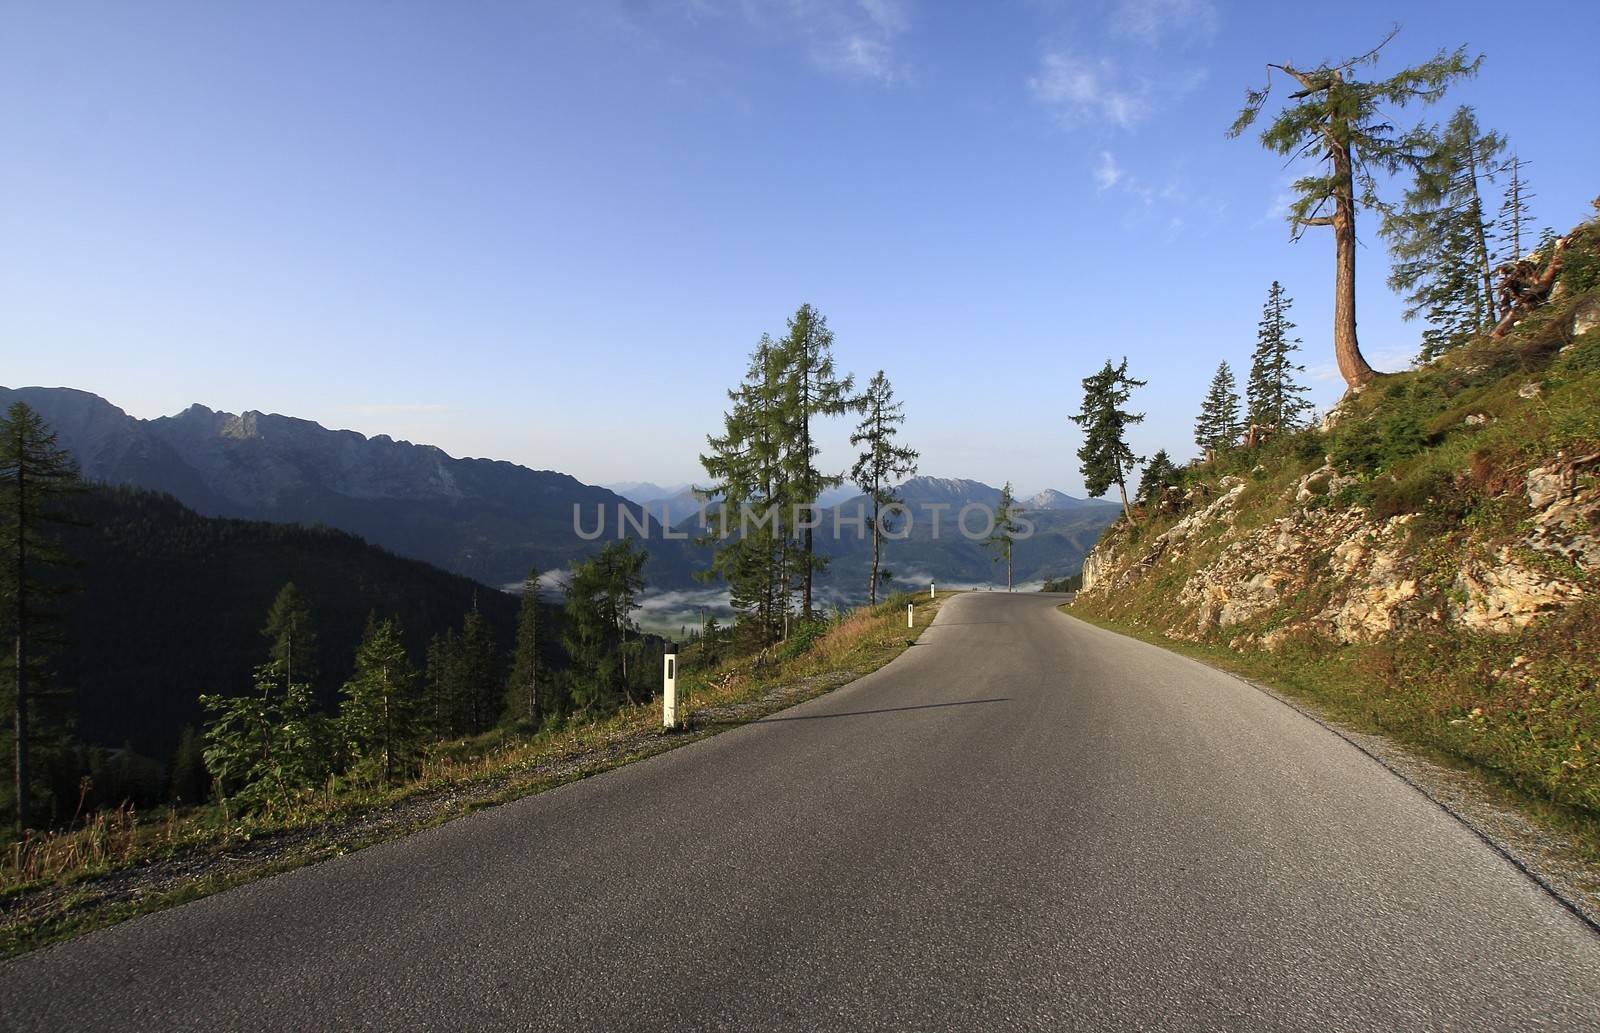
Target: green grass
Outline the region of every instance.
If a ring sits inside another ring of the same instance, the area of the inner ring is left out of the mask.
[[[605,718],[527,737],[501,731],[443,745],[430,757],[417,779],[389,788],[345,784],[272,817],[232,815],[219,806],[162,812],[145,820],[129,811],[95,815],[56,839],[56,862],[32,874],[11,863],[0,886],[0,957],[6,957],[264,877],[417,832],[474,811],[544,791],[714,735],[837,688],[887,664],[910,646],[953,592],[932,600],[916,595],[916,628],[905,626],[906,596],[896,596],[874,608],[860,608],[769,650],[730,657],[697,669],[692,650],[682,656],[679,687],[695,720],[682,732],[662,731],[659,699],[621,710]]]

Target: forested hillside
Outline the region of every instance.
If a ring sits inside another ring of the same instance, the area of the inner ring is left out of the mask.
[[[92,745],[130,748],[164,769],[185,726],[202,727],[201,693],[233,695],[250,691],[253,670],[267,660],[270,644],[261,632],[276,594],[291,581],[307,602],[317,630],[319,671],[312,685],[319,703],[331,709],[350,671],[369,614],[398,621],[410,653],[420,661],[432,637],[458,625],[474,606],[483,615],[503,650],[512,640],[518,602],[514,597],[415,560],[401,558],[345,532],[285,524],[201,517],[169,496],[134,489],[98,487],[71,500],[71,515],[84,525],[66,528],[62,537],[75,565],[63,575],[81,588],[63,599],[67,647],[56,657],[61,686],[73,696],[78,738]]]

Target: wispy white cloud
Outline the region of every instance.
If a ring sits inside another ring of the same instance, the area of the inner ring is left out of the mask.
[[[886,84],[904,82],[911,78],[911,69],[898,52],[897,42],[912,26],[912,15],[909,0],[787,0],[789,15],[798,30],[810,40],[810,51],[813,63],[827,71]],[[751,8],[751,0],[746,0],[746,8]]]
[[[1102,192],[1116,186],[1123,176],[1122,171],[1116,162],[1114,155],[1108,151],[1101,151],[1100,156],[1100,161],[1094,172],[1094,176],[1097,187]]]
[[[1110,18],[1112,35],[1154,46],[1168,39],[1181,43],[1205,42],[1215,35],[1218,23],[1217,9],[1209,0],[1117,0]]]
[[[1037,73],[1028,79],[1028,87],[1036,100],[1054,109],[1062,121],[1069,126],[1094,122],[1106,123],[1125,129],[1131,128],[1148,114],[1150,87],[1146,81],[1126,79],[1110,59],[1088,60],[1064,52],[1053,52],[1044,55]]]

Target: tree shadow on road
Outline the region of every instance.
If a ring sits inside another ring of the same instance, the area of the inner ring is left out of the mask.
[[[956,701],[951,702],[833,713],[767,717],[751,723],[769,723],[783,721],[797,721],[872,715],[921,710],[945,708],[979,704],[1005,702],[1010,701],[1010,697],[998,697]]]

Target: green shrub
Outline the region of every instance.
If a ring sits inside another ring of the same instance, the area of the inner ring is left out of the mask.
[[[829,630],[830,624],[825,618],[815,618],[801,622],[792,628],[787,638],[783,641],[778,650],[778,655],[781,660],[791,660],[810,651],[815,644]]]

